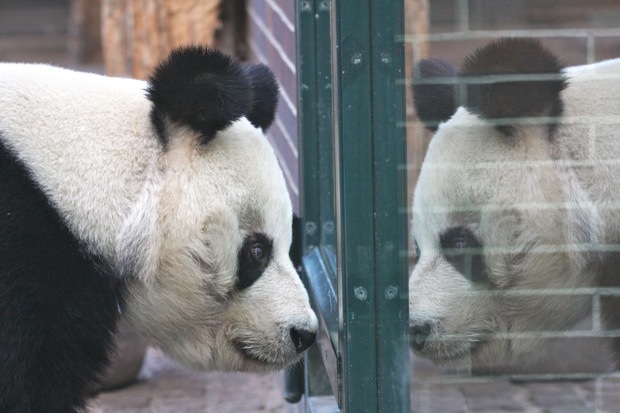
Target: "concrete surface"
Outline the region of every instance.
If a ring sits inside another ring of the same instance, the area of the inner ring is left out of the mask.
[[[592,374],[589,379],[567,380],[551,380],[511,381],[509,377],[478,377],[445,374],[427,361],[416,359],[413,365],[414,379],[412,385],[411,413],[455,413],[478,412],[491,413],[516,412],[539,413],[584,413],[588,412],[611,413],[620,412],[620,374]],[[145,364],[136,383],[119,390],[99,394],[95,401],[101,413],[289,413],[295,409],[283,400],[280,385],[281,380],[278,374],[202,373],[185,370],[177,366],[158,350],[149,349],[146,355]]]
[[[196,413],[200,412],[227,413],[246,413],[257,412],[280,413],[286,412],[286,403],[282,397],[275,374],[207,373],[190,371],[177,366],[158,350],[149,348],[145,358],[145,363],[136,383],[119,390],[100,393],[94,402],[102,413]]]

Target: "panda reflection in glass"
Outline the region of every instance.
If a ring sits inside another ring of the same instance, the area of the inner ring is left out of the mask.
[[[559,337],[593,309],[593,288],[619,286],[620,238],[620,59],[566,68],[537,39],[505,38],[491,42],[466,58],[460,72],[447,62],[432,59],[419,62],[414,77],[414,99],[418,117],[434,132],[414,192],[412,234],[418,251],[409,286],[411,346],[415,352],[440,364],[485,371],[537,362],[554,335]],[[603,294],[600,301],[603,329],[616,329],[620,321],[620,301],[612,294]],[[609,343],[617,359],[620,354],[620,339],[612,338]],[[591,334],[606,334],[594,325]]]
[[[147,82],[80,73],[45,65],[0,64],[0,411],[4,413],[45,412],[81,412],[108,359],[120,310],[135,329],[177,361],[192,368],[247,371],[277,370],[300,360],[303,351],[314,342],[318,322],[309,304],[308,296],[288,255],[292,236],[292,207],[278,162],[264,132],[274,120],[278,91],[273,73],[263,65],[241,64],[218,52],[198,47],[187,47],[174,51],[154,72]]]

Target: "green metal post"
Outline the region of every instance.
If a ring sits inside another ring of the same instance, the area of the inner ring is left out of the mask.
[[[378,358],[377,365],[378,413],[409,412],[410,406],[410,374],[408,336],[408,319],[407,226],[407,194],[405,168],[406,163],[405,92],[399,81],[405,78],[404,69],[404,44],[395,40],[404,34],[404,1],[383,1],[373,0],[370,7],[371,23],[372,100],[373,112],[374,183],[375,235],[375,265],[377,326],[376,333]]]
[[[298,97],[298,109],[297,114],[299,143],[299,164],[302,190],[300,192],[300,200],[302,220],[302,241],[304,254],[314,247],[318,246],[320,241],[319,218],[319,183],[317,166],[319,157],[317,130],[316,126],[317,118],[317,81],[315,73],[316,61],[316,49],[314,15],[316,9],[315,0],[302,0],[297,2],[297,25],[298,35],[297,39]]]
[[[298,108],[301,211],[303,224],[304,280],[320,322],[320,328],[317,340],[319,358],[315,357],[316,352],[309,352],[306,362],[306,398],[330,393],[324,389],[331,384],[332,389],[337,389],[337,342],[338,326],[335,275],[334,254],[329,252],[329,246],[335,246],[333,169],[332,161],[331,88],[331,54],[329,48],[330,0],[301,0],[296,3],[297,25],[296,29],[297,35]],[[319,382],[317,378],[320,374],[327,375]],[[322,362],[325,366],[316,366]]]
[[[343,392],[342,405],[345,412],[405,412],[409,410],[409,355],[407,345],[407,295],[406,240],[405,185],[400,166],[405,163],[404,92],[396,81],[403,78],[404,56],[403,45],[395,40],[404,32],[403,2],[386,0],[336,0],[332,11],[332,33],[334,104],[337,173],[337,219],[339,223],[338,256],[339,293]]]
[[[378,412],[400,413],[409,411],[409,374],[406,242],[407,233],[405,171],[404,91],[402,87],[404,60],[403,45],[395,40],[403,35],[403,2],[390,0],[297,0],[300,165],[302,218],[304,222],[304,279],[321,323],[317,341],[320,357],[341,411],[353,413]],[[319,408],[306,383],[307,409],[311,411],[335,411],[336,407]],[[305,368],[317,372],[311,365],[319,361],[316,357]]]
[[[375,266],[373,222],[373,180],[371,72],[371,53],[369,40],[370,26],[369,5],[367,1],[337,0],[332,8],[332,19],[333,91],[335,132],[336,192],[336,213],[338,225],[338,290],[340,335],[339,350],[341,357],[341,385],[340,404],[345,412],[375,412],[377,404],[377,387],[376,310],[374,270]]]

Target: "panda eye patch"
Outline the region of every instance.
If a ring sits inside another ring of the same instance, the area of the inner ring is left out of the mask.
[[[481,244],[470,229],[463,227],[453,227],[441,234],[440,239],[441,248],[445,252],[458,253],[459,250],[474,248],[480,248]]]
[[[459,226],[451,228],[440,235],[440,243],[444,258],[458,271],[465,277],[474,282],[484,282],[484,268],[483,253],[482,255],[483,248],[482,244],[472,231],[468,228]]]
[[[257,280],[258,280],[271,261],[272,251],[272,241],[265,234],[259,233],[253,233],[246,237],[238,253],[237,287],[242,290],[249,287]]]

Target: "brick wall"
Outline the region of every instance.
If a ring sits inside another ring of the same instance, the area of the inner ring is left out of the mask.
[[[280,96],[277,117],[268,134],[272,142],[283,169],[295,211],[299,213],[298,162],[296,112],[297,95],[296,90],[295,45],[295,2],[291,0],[248,0],[247,4],[248,24],[248,42],[252,60],[266,64],[275,72],[280,88]]]
[[[614,0],[593,0],[586,2],[578,0],[434,0],[430,4],[430,26],[429,49],[432,56],[440,56],[460,65],[464,56],[493,38],[504,36],[529,36],[541,38],[544,44],[556,53],[566,65],[584,64],[620,56],[620,3]]]

